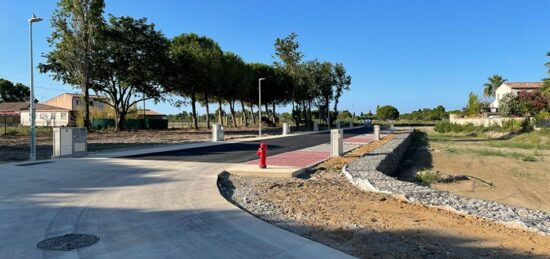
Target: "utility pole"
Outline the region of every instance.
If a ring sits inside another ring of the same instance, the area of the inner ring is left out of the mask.
[[[33,72],[34,68],[33,63],[33,56],[32,33],[32,24],[38,22],[42,21],[42,19],[37,17],[33,13],[33,16],[28,20],[29,24],[30,56],[30,105],[29,109],[30,121],[30,132],[31,130],[30,137],[30,153],[29,160],[33,161],[36,160],[36,136],[35,127],[36,123],[35,118],[36,120],[36,115],[34,101],[34,77]]]

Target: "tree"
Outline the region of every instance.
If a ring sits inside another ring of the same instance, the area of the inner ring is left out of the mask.
[[[89,130],[91,126],[89,110],[89,91],[91,87],[91,82],[95,75],[95,71],[99,41],[98,39],[100,31],[105,23],[103,16],[104,6],[104,0],[59,0],[58,6],[51,19],[53,31],[48,41],[53,50],[44,56],[47,59],[46,64],[39,64],[40,71],[44,73],[48,72],[53,73],[53,79],[80,88],[84,93],[85,108],[84,113],[84,124]]]
[[[503,95],[499,102],[500,110],[504,115],[509,116],[521,116],[523,108],[520,99],[515,95],[511,93],[508,93]]]
[[[288,89],[288,94],[291,98],[292,102],[293,117],[298,127],[300,123],[303,103],[302,104],[304,89],[301,83],[303,69],[299,66],[304,55],[299,50],[299,44],[297,40],[297,33],[292,33],[284,38],[276,38],[274,46],[275,46],[275,56],[279,58],[279,61],[274,62],[276,68],[283,70],[289,77],[292,81],[292,85]]]
[[[471,116],[473,116],[478,115],[481,109],[481,104],[478,95],[477,95],[472,92],[469,95],[468,103],[465,109],[465,114]]]
[[[11,81],[0,78],[0,103],[5,102],[19,102],[28,101],[30,98],[30,91],[28,87],[20,83],[13,84]]]
[[[518,98],[525,113],[529,113],[531,115],[535,115],[550,108],[549,103],[550,102],[547,96],[545,96],[542,92],[522,92],[518,93]]]
[[[100,55],[101,59],[96,62],[96,77],[92,82],[92,88],[97,92],[107,95],[110,99],[106,104],[112,107],[115,112],[117,130],[122,130],[126,116],[131,108],[135,106],[138,102],[151,99],[159,101],[166,85],[169,43],[162,33],[155,30],[154,24],[148,24],[146,18],[136,19],[129,17],[115,17],[111,16],[108,24],[102,31],[102,39]]]
[[[172,82],[173,92],[179,95],[189,97],[192,108],[194,127],[198,130],[198,124],[196,108],[196,102],[201,98],[206,106],[207,115],[209,115],[209,99],[212,89],[217,83],[219,70],[221,66],[222,51],[218,44],[212,39],[192,33],[188,34],[182,34],[174,38],[171,45],[170,54],[172,60],[173,68]],[[206,116],[207,124],[208,129],[209,127],[210,116]]]
[[[334,67],[335,80],[335,84],[334,105],[334,111],[337,117],[338,113],[338,109],[337,109],[340,97],[342,96],[344,90],[349,91],[351,83],[351,76],[347,75],[346,69],[345,68],[342,63],[336,63]]]
[[[501,85],[507,81],[507,79],[505,79],[501,76],[496,74],[488,78],[488,82],[484,84],[483,95],[487,98],[487,102],[490,103],[494,100],[495,94],[496,89]]]
[[[334,88],[336,81],[333,65],[329,62],[320,62],[316,60],[305,62],[305,70],[306,70],[311,82],[310,82],[313,86],[314,92],[310,95],[317,97],[317,105],[319,109],[320,116],[326,120],[328,125],[332,124],[331,123],[329,112],[330,100],[334,98]]]
[[[217,92],[219,105],[219,113],[221,117],[221,110],[222,106],[221,103],[223,98],[229,105],[230,110],[234,127],[237,127],[235,116],[235,105],[238,99],[244,98],[246,98],[245,92],[249,91],[250,83],[250,73],[241,57],[231,52],[225,52],[223,60],[223,79],[216,92]],[[244,105],[243,108],[243,115],[244,111]]]
[[[376,115],[378,119],[385,120],[394,120],[398,118],[399,116],[399,111],[394,107],[389,105],[385,105],[385,106],[380,107],[377,109],[377,113]]]

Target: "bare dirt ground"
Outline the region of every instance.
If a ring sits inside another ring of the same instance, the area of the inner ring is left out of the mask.
[[[427,169],[443,176],[454,175],[468,175],[468,180],[445,183],[436,183],[430,185],[434,188],[448,191],[470,197],[494,201],[505,204],[550,212],[550,162],[550,153],[546,150],[540,150],[536,151],[527,149],[492,147],[488,142],[481,139],[462,138],[457,141],[431,141],[428,134],[428,143],[417,143],[410,148],[402,163],[401,170],[401,178],[413,180],[411,176],[416,170]]]
[[[381,143],[375,142],[342,158],[332,159],[318,166],[314,172],[301,178],[281,179],[254,177],[241,177],[224,174],[219,181],[220,191],[227,199],[259,218],[295,233],[355,256],[363,258],[381,257],[386,258],[400,257],[405,258],[446,257],[457,258],[486,257],[550,257],[550,236],[543,236],[525,230],[513,228],[476,217],[461,215],[445,210],[408,203],[389,195],[364,192],[357,189],[348,182],[340,171],[342,164],[356,158],[362,153],[372,150]]]
[[[93,152],[116,149],[128,149],[153,146],[163,144],[171,144],[198,141],[203,141],[211,139],[211,131],[204,129],[197,130],[189,129],[178,129],[176,130],[150,130],[128,131],[117,132],[111,131],[97,131],[88,134],[88,151]],[[30,147],[29,149],[30,141],[29,136],[0,136],[0,163],[27,160],[29,155]],[[52,134],[41,134],[37,136],[37,159],[49,159],[52,154]],[[258,131],[254,128],[228,128],[225,132],[225,139],[232,139],[256,136]],[[262,131],[266,134],[280,134],[281,128],[267,128]]]

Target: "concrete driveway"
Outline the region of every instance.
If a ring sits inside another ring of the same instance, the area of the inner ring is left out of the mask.
[[[217,175],[229,165],[222,163],[112,158],[85,158],[81,159],[64,159],[42,164],[25,166],[9,165],[0,165],[0,258],[38,258],[42,257],[79,258],[339,258],[348,256],[340,252],[273,226],[258,219],[232,205],[219,194],[216,184]],[[43,239],[68,233],[81,233],[99,236],[101,240],[94,245],[67,252],[45,251],[37,248],[36,244]]]

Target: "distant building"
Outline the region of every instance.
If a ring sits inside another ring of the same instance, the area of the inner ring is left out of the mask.
[[[44,104],[63,108],[68,109],[72,111],[83,110],[85,106],[84,105],[84,95],[76,93],[64,93],[60,95],[44,102]],[[90,95],[90,108],[96,108],[100,110],[104,110],[106,106],[105,102],[109,101],[108,97],[95,95]]]
[[[36,119],[35,126],[72,126],[71,111],[68,109],[47,105],[39,103],[35,103]],[[0,114],[8,114],[12,117],[19,118],[18,123],[24,126],[30,126],[30,114],[29,110],[30,102],[11,102],[7,103],[0,103]],[[16,121],[13,118],[12,121]]]
[[[543,85],[543,82],[506,82],[497,88],[495,92],[495,100],[491,104],[491,108],[500,109],[500,101],[506,94],[510,93],[516,95],[521,92],[525,92],[540,91]]]
[[[144,109],[138,109],[137,112],[138,118],[141,119],[163,119],[165,115],[149,109],[142,110]]]

